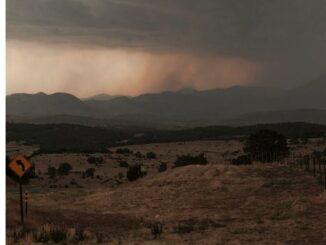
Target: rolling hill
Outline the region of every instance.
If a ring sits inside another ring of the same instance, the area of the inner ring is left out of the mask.
[[[71,94],[63,93],[56,93],[49,95],[42,93],[38,93],[36,94],[16,94],[10,95],[6,97],[6,114],[14,116],[42,116],[65,115],[75,115],[84,116],[93,114],[92,110],[84,103],[79,99]]]

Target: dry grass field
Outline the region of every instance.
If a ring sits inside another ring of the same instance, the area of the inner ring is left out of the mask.
[[[133,154],[117,154],[113,147],[111,154],[44,154],[35,156],[31,160],[35,165],[38,178],[32,179],[29,184],[23,187],[29,192],[29,210],[25,228],[20,228],[19,219],[18,186],[11,180],[7,179],[7,244],[53,243],[54,239],[59,244],[204,244],[326,244],[326,192],[313,176],[301,169],[291,165],[273,164],[256,164],[245,166],[235,166],[228,164],[230,160],[241,153],[243,145],[240,141],[230,140],[228,141],[207,141],[141,145],[127,146]],[[177,155],[198,154],[204,152],[210,164],[204,165],[194,165],[172,168]],[[120,162],[126,162],[130,165],[140,162],[146,166],[147,176],[130,183],[126,178],[127,168],[121,166]],[[46,174],[48,166],[58,167],[61,162],[67,162],[73,166],[70,175],[50,179]],[[326,148],[325,140],[315,139],[304,145],[292,146],[294,151],[305,153]],[[103,157],[103,162],[97,165],[87,162],[90,156]],[[94,177],[83,177],[82,172],[89,168],[95,168]],[[158,172],[157,168],[162,161],[169,167],[163,172]],[[155,159],[146,158],[148,151],[157,154]],[[24,148],[20,146],[20,152],[24,153]]]

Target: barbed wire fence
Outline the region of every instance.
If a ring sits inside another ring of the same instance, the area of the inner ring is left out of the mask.
[[[300,154],[291,152],[288,154],[280,154],[266,153],[256,154],[250,155],[251,161],[259,163],[259,162],[264,163],[277,163],[287,165],[296,166],[306,171],[316,177],[319,183],[326,189],[326,155],[317,155],[313,153],[307,154]]]
[[[318,156],[313,155],[315,154],[300,155],[302,154],[297,155],[293,154],[293,159],[290,163],[296,165],[299,167],[305,170],[315,176],[320,184],[324,186],[325,190],[326,188],[326,159],[322,157]]]

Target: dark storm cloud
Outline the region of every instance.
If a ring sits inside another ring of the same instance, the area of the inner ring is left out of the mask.
[[[136,48],[150,51],[171,52],[184,52],[192,54],[240,57],[260,63],[267,67],[263,82],[290,84],[307,80],[325,71],[326,45],[326,1],[322,0],[223,0],[137,0],[78,0],[8,0],[7,5],[7,37],[11,39],[32,40],[54,42],[61,42],[86,43],[99,46]]]

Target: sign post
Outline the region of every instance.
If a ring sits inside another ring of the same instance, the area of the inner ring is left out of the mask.
[[[20,202],[20,206],[21,222],[22,226],[24,223],[24,219],[23,200],[23,193],[22,182],[22,178],[32,166],[32,165],[24,156],[20,155],[19,155],[13,159],[9,165],[8,165],[11,170],[18,176],[19,180],[19,184]],[[27,214],[27,202],[26,204],[26,216]]]
[[[22,188],[22,180],[20,179],[19,183],[20,199],[20,208],[21,222],[22,226],[24,224],[24,220],[23,207],[23,203]]]
[[[25,215],[27,218],[28,210],[28,193],[29,192],[25,191],[25,196],[24,197],[25,201],[24,199],[25,203]]]

